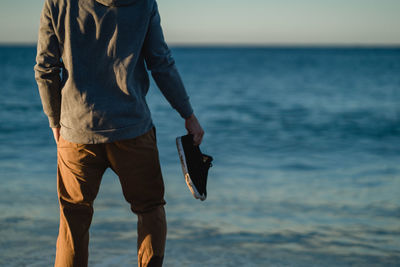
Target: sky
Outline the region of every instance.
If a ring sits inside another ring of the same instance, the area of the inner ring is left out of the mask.
[[[288,45],[307,44],[328,45],[332,44],[355,45],[400,45],[400,0],[159,0],[158,4],[162,20],[162,24],[167,41],[171,44],[203,44],[274,45],[279,44]],[[0,0],[0,43],[35,43],[37,39],[37,32],[43,0]]]

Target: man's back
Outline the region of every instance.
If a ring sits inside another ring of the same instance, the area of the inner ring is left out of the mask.
[[[175,66],[169,50],[163,38],[157,6],[155,0],[47,0],[42,17],[37,59],[38,63],[35,68],[41,96],[49,106],[44,105],[44,109],[49,118],[51,127],[61,126],[61,135],[69,141],[80,143],[101,143],[130,138],[141,135],[153,127],[151,117],[145,99],[149,86],[149,79],[146,67],[151,71],[158,85],[173,107],[177,109],[182,117],[188,117],[192,112],[187,95]],[[58,73],[62,68],[61,80]],[[54,88],[63,88],[57,92]]]

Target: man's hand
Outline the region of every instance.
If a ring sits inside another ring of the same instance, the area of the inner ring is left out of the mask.
[[[52,128],[53,133],[54,137],[55,140],[58,145],[58,143],[60,135],[60,128]]]
[[[204,131],[198,121],[195,115],[193,113],[190,117],[186,118],[185,123],[185,128],[187,129],[188,133],[193,135],[194,145],[199,145],[201,144],[204,133]]]

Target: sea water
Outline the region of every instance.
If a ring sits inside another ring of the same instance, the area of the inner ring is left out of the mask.
[[[158,145],[166,188],[168,231],[165,266],[400,266],[400,48],[304,47],[176,47],[172,50],[195,111],[206,133],[201,149],[215,159],[209,174],[207,201],[201,202],[193,198],[184,181],[175,144],[176,136],[185,134],[184,122],[152,84],[147,98],[157,130]],[[51,266],[54,259],[59,216],[56,189],[56,147],[42,109],[33,71],[36,50],[34,46],[1,46],[0,54],[0,266]],[[136,262],[136,218],[123,198],[117,176],[111,171],[106,171],[96,203],[91,233],[89,266],[133,266]]]

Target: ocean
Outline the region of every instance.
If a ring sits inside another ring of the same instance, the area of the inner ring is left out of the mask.
[[[173,53],[197,116],[206,132],[201,149],[215,158],[209,173],[207,201],[201,202],[193,198],[184,181],[175,144],[175,137],[185,134],[184,122],[170,106],[153,83],[147,98],[157,130],[159,150],[166,190],[168,229],[164,266],[400,266],[400,48],[358,47],[172,47]],[[42,109],[33,70],[36,51],[35,46],[0,46],[0,202],[0,266],[52,266],[54,258],[59,216],[56,189],[56,147]],[[95,212],[91,229],[89,266],[130,266],[136,264],[136,218],[123,198],[117,176],[109,169],[103,177],[101,189],[95,203]]]

